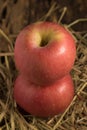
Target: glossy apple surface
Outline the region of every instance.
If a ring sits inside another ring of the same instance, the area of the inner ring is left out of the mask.
[[[15,55],[15,62],[18,69],[18,70],[26,76],[30,75],[29,76],[30,80],[36,84],[41,85],[48,85],[55,82],[58,78],[59,79],[69,73],[72,68],[73,65],[75,60],[76,52],[75,42],[71,34],[63,27],[57,24],[48,22],[39,22],[37,23],[31,24],[21,31],[16,40],[15,47],[15,51],[14,49]]]
[[[65,77],[60,80],[58,80],[55,84],[48,86],[43,86],[45,87],[39,86],[37,86],[29,82],[29,80],[25,80],[23,76],[22,75],[18,75],[20,76],[16,79],[14,87],[14,97],[17,103],[22,108],[29,113],[31,113],[33,115],[43,117],[53,116],[61,113],[65,111],[65,110],[71,102],[73,98],[74,94],[74,91],[73,82],[70,75],[65,76]]]

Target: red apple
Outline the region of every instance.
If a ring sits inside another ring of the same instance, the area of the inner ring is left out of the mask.
[[[30,80],[36,84],[41,85],[48,85],[53,83],[58,79],[59,79],[69,73],[72,68],[73,65],[75,60],[76,50],[74,38],[72,36],[70,32],[60,25],[54,23],[48,22],[39,22],[37,23],[31,24],[21,31],[16,40],[15,47],[15,51],[14,49],[15,55],[15,61],[16,65],[20,72],[26,76],[29,76]]]
[[[32,114],[33,115],[43,117],[53,116],[61,113],[65,111],[65,110],[68,106],[72,100],[74,95],[74,91],[73,82],[71,77],[69,74],[64,77],[56,82],[55,84],[48,86],[44,86],[44,87],[33,84],[28,80],[27,81],[23,75],[19,75],[15,82],[14,89],[14,97],[16,101],[19,105],[22,108],[26,111]]]

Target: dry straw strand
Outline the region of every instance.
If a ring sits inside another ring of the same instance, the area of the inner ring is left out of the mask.
[[[82,18],[78,19],[67,25],[68,29],[69,28],[75,25],[76,24],[78,24],[80,22],[86,22],[87,20],[87,18]]]

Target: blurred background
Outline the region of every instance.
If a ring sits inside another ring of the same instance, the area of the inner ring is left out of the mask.
[[[28,24],[41,20],[47,20],[51,21],[58,22],[63,11],[66,10],[64,16],[61,21],[64,24],[68,24],[77,19],[82,18],[87,18],[87,0],[53,0],[19,0],[0,0],[0,27],[7,33],[15,34],[19,32],[21,28],[22,28]],[[81,30],[87,30],[87,23],[83,22],[85,23],[80,23],[76,26],[76,29]]]

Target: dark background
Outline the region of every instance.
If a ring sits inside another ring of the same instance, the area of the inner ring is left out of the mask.
[[[51,13],[45,19],[46,20],[57,22],[60,17],[62,12],[63,12],[64,7],[68,8],[61,22],[64,24],[68,24],[76,20],[76,19],[83,18],[87,18],[87,0],[0,0],[0,27],[8,34],[17,34],[20,30],[21,29],[25,26],[33,22],[35,22],[39,20],[44,20],[44,18],[44,17],[53,5],[54,9],[50,11],[52,12]],[[75,25],[74,28],[81,31],[83,30],[87,30],[87,22],[79,22],[78,25]],[[57,6],[57,10],[56,8]]]

